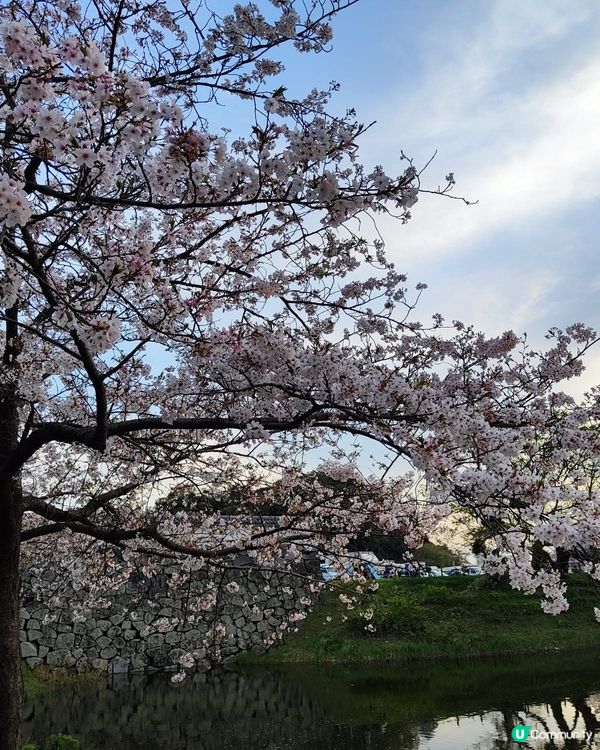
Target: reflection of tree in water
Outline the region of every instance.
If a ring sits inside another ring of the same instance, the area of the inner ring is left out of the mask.
[[[597,717],[598,709],[598,696],[590,696],[587,698],[583,695],[577,695],[571,698],[571,702],[576,710],[578,716],[581,717],[587,731],[593,732],[593,741],[600,731],[600,722]]]
[[[376,666],[360,668],[322,667],[198,675],[175,688],[164,675],[125,681],[108,688],[89,687],[47,696],[28,707],[27,735],[43,745],[49,734],[63,729],[80,737],[84,750],[240,750],[247,747],[286,750],[416,750],[432,743],[442,749],[456,722],[464,734],[464,747],[473,750],[515,750],[511,729],[519,722],[563,730],[584,729],[599,734],[600,696],[595,692],[600,668],[587,656],[582,664],[554,662],[546,659],[516,665],[481,661],[462,664]],[[578,742],[556,743],[563,750],[580,750],[587,745]],[[550,741],[535,747],[550,750],[557,746]]]
[[[509,707],[505,706],[500,707],[497,711],[482,715],[481,718],[486,718],[490,724],[491,732],[486,736],[472,745],[472,750],[506,750],[509,748],[514,749],[515,745],[511,738],[512,729],[516,724],[525,723],[524,716],[527,711],[527,707],[517,704]]]
[[[200,675],[175,687],[161,677],[135,679],[130,683],[117,683],[111,688],[88,687],[74,691],[61,691],[27,706],[25,735],[43,743],[49,734],[63,730],[77,736],[86,750],[145,750],[150,747],[156,750],[237,750],[243,748],[307,748],[341,750],[357,748],[417,750],[418,734],[413,730],[382,725],[346,726],[330,721],[322,707],[310,700],[294,682],[277,675],[262,672],[247,674]]]
[[[541,712],[539,706],[534,707],[504,708],[489,718],[495,729],[496,737],[484,739],[472,746],[472,750],[514,750],[515,744],[510,737],[514,726],[520,723],[534,726],[543,731],[558,731],[570,734],[574,732],[593,732],[590,741],[574,739],[547,739],[543,741],[538,740],[535,744],[536,750],[581,750],[595,747],[595,741],[600,729],[600,723],[595,712],[600,706],[597,696],[576,695],[562,701],[553,701],[545,705]],[[572,719],[568,721],[565,715],[565,707],[571,708]],[[518,746],[527,750],[535,745],[526,742]]]

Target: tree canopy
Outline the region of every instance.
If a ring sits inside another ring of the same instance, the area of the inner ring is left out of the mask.
[[[423,188],[419,170],[408,160],[398,175],[361,162],[358,143],[366,128],[354,111],[336,115],[330,102],[336,87],[288,99],[279,48],[289,43],[299,53],[324,53],[331,42],[331,18],[357,0],[283,0],[235,5],[231,13],[219,15],[203,0],[96,0],[86,5],[70,0],[10,0],[2,6],[0,40],[0,172],[2,368],[0,410],[0,692],[5,694],[18,667],[18,544],[28,542],[28,555],[79,570],[80,585],[97,584],[99,554],[107,582],[127,574],[127,560],[136,553],[173,559],[219,568],[243,550],[262,565],[289,565],[309,548],[340,555],[365,523],[418,540],[457,504],[490,531],[490,569],[507,571],[513,586],[545,594],[544,608],[555,613],[568,605],[558,571],[533,566],[529,550],[536,541],[559,546],[583,558],[599,542],[597,488],[587,482],[585,468],[598,452],[598,392],[581,405],[559,392],[557,384],[582,372],[582,357],[597,335],[583,324],[550,332],[548,350],[538,353],[510,330],[492,339],[457,321],[420,324],[412,314],[423,285],[413,289],[386,256],[384,242],[362,236],[360,216],[392,213],[405,223]],[[193,526],[183,513],[158,516],[151,509],[160,492],[183,479],[197,488],[238,486],[243,497],[265,498],[270,481],[293,493],[277,528],[245,527],[238,518],[222,523],[213,507]],[[351,499],[325,487],[296,488],[313,451],[327,456],[334,478],[351,478],[358,490]],[[247,121],[228,131],[210,126],[217,107],[237,100],[246,108]],[[371,475],[361,476],[355,466],[356,451],[368,441],[381,447]],[[0,716],[0,745],[14,747],[18,711],[12,703]],[[398,457],[411,466],[413,474],[389,470]],[[107,544],[120,546],[126,555],[107,556]]]

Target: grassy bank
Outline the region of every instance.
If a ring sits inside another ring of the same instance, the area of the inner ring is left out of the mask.
[[[22,671],[23,677],[23,687],[26,700],[34,700],[45,694],[47,690],[47,686],[41,678],[34,672],[23,665]]]
[[[85,685],[93,685],[102,684],[105,680],[105,674],[98,672],[77,673],[63,668],[55,668],[39,667],[33,671],[23,665],[22,671],[24,692],[26,700],[35,700],[50,691],[54,691],[66,688],[81,687]]]
[[[299,633],[290,635],[285,644],[265,655],[247,654],[240,659],[242,663],[275,664],[279,663],[364,662],[383,660],[397,661],[447,657],[458,657],[574,650],[582,648],[600,651],[600,626],[594,619],[593,606],[600,606],[600,592],[581,576],[570,576],[568,597],[571,604],[570,610],[557,616],[543,614],[538,598],[526,596],[503,585],[493,585],[484,577],[455,576],[450,578],[410,579],[401,578],[381,582],[378,591],[362,598],[360,605],[348,612],[338,597],[339,591],[326,594],[309,617]],[[372,623],[376,626],[376,633],[365,632],[366,621],[359,613],[367,609],[373,609]]]

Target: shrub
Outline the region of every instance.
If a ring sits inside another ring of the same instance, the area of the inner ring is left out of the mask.
[[[58,733],[60,734],[50,736],[47,741],[45,748],[45,750],[80,750],[80,742],[75,738],[69,735]]]
[[[389,633],[415,635],[422,633],[424,628],[425,610],[410,599],[398,596],[386,598],[371,597],[357,605],[356,609],[351,611],[348,615],[348,621],[353,630],[363,631],[370,621],[375,628],[375,632],[382,634]],[[372,610],[372,617],[368,620],[361,614],[366,610]]]

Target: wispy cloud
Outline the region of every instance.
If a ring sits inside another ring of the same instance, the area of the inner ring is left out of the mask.
[[[561,322],[566,306],[570,317],[600,324],[600,311],[578,310],[578,302],[590,298],[593,284],[600,278],[600,258],[584,273],[574,274],[574,267],[591,259],[590,247],[581,247],[580,238],[600,230],[600,213],[582,229],[572,215],[600,198],[600,61],[600,16],[596,2],[496,0],[485,4],[468,0],[451,5],[460,17],[433,14],[420,45],[422,62],[413,79],[382,97],[372,141],[368,144],[371,157],[388,165],[392,153],[402,147],[421,163],[437,148],[438,156],[424,177],[424,182],[435,185],[449,170],[457,173],[457,193],[479,202],[470,208],[454,201],[424,196],[415,210],[415,219],[402,229],[390,219],[378,222],[391,254],[415,281],[431,281],[433,299],[425,300],[425,312],[435,309],[489,330],[530,330],[538,340],[549,326]],[[565,279],[582,287],[564,290]]]
[[[547,86],[522,100],[505,101],[506,110],[520,125],[519,132],[482,143],[468,153],[457,147],[453,148],[458,170],[458,192],[478,201],[477,205],[468,208],[438,199],[424,199],[418,209],[417,217],[402,234],[402,254],[410,253],[423,257],[453,251],[459,244],[464,247],[486,234],[508,225],[513,229],[517,225],[539,220],[551,212],[567,212],[570,204],[600,198],[600,55],[583,69],[567,79]],[[485,123],[479,122],[477,131],[473,133],[473,141],[480,140],[485,132]]]
[[[582,61],[579,52],[568,47],[561,68],[527,82],[525,57],[535,49],[546,48],[546,52],[565,40],[569,32],[589,19],[589,4],[541,3],[513,3],[504,1],[490,5],[490,15],[476,26],[477,35],[469,43],[465,37],[475,29],[468,28],[449,45],[438,47],[430,40],[431,59],[417,98],[403,98],[402,94],[385,107],[378,119],[387,129],[378,128],[379,149],[392,149],[392,143],[406,143],[420,154],[421,160],[437,146],[440,155],[424,178],[425,183],[453,168],[458,174],[458,192],[479,202],[469,209],[438,199],[423,200],[416,213],[417,218],[402,232],[398,254],[425,258],[455,251],[504,226],[540,220],[550,212],[567,211],[570,204],[600,197],[600,49]]]
[[[499,0],[483,3],[471,1],[454,3],[445,13],[433,14],[431,22],[422,30],[420,49],[421,65],[400,91],[386,93],[377,134],[385,139],[381,126],[389,125],[388,136],[424,142],[453,140],[464,143],[463,137],[485,126],[486,130],[501,132],[504,128],[506,106],[529,86],[555,75],[559,77],[567,70],[578,65],[578,53],[586,54],[586,37],[591,47],[596,47],[593,32],[600,24],[596,1],[548,0],[544,2],[520,2],[516,0]]]

